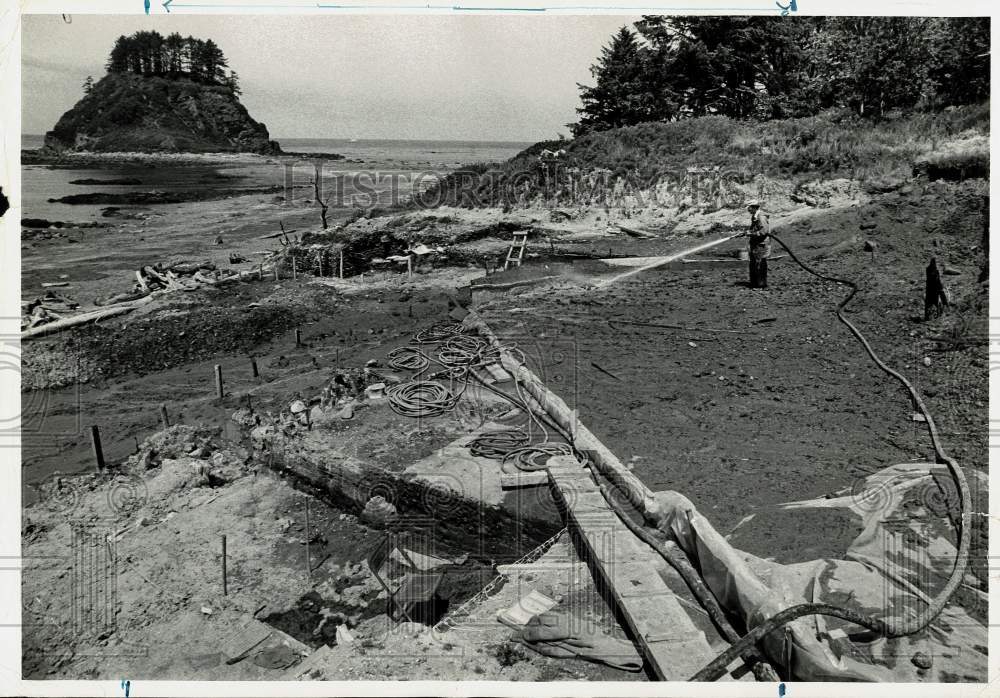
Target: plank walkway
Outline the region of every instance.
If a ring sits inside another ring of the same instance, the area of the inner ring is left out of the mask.
[[[629,635],[638,646],[655,678],[664,681],[682,681],[688,679],[714,658],[717,653],[711,648],[703,632],[697,628],[657,570],[663,563],[662,558],[634,535],[618,518],[608,505],[589,472],[571,458],[557,457],[549,460],[549,475],[554,494],[561,507],[579,552],[590,568],[595,582],[624,622]]]
[[[547,470],[553,493],[561,508],[578,553],[587,564],[596,584],[642,653],[654,678],[663,681],[686,681],[716,657],[717,651],[713,650],[703,632],[697,628],[658,570],[665,565],[664,560],[622,523],[603,497],[589,470],[570,456],[550,458]],[[576,414],[529,369],[511,356],[480,315],[471,310],[464,321],[465,325],[476,329],[500,351],[504,368],[518,379],[527,393],[561,426],[572,435],[577,448],[587,452],[600,471],[642,511],[656,505],[653,494],[601,441],[580,422]],[[679,257],[724,242],[724,238],[674,256]]]

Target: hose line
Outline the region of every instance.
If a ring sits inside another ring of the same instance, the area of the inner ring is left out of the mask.
[[[943,446],[935,423],[928,409],[913,385],[904,376],[887,365],[876,353],[869,342],[856,326],[845,317],[844,309],[853,300],[859,289],[855,282],[817,272],[801,260],[779,237],[771,236],[803,270],[820,279],[847,286],[852,290],[838,305],[836,311],[837,317],[854,335],[877,366],[904,386],[924,418],[938,462],[947,466],[958,489],[961,512],[959,543],[954,568],[945,586],[920,614],[909,620],[894,618],[883,620],[845,608],[822,603],[804,603],[787,608],[763,621],[692,677],[690,681],[714,681],[724,675],[728,665],[748,652],[769,633],[803,616],[820,615],[836,617],[869,629],[880,636],[891,638],[914,634],[929,625],[942,611],[961,583],[968,566],[971,537],[971,495],[965,475],[955,460],[948,455]]]
[[[723,609],[685,553],[675,542],[668,540],[662,541],[645,527],[635,522],[627,513],[598,476],[596,468],[590,467],[591,471],[604,498],[612,509],[631,532],[661,555],[680,575],[693,595],[725,640],[734,645],[742,639],[730,623]],[[746,648],[734,655],[733,659],[740,657],[750,666],[757,680],[765,682],[775,682],[779,680],[779,676],[754,643],[740,646]],[[731,659],[722,664],[723,672],[733,660]]]
[[[774,239],[802,269],[818,278],[850,287],[850,292],[838,305],[836,311],[838,318],[854,335],[877,366],[904,386],[924,419],[938,462],[947,466],[958,490],[961,514],[959,543],[954,567],[947,583],[938,595],[927,606],[922,613],[909,620],[889,619],[885,621],[886,634],[889,638],[913,634],[924,628],[938,616],[961,583],[968,566],[971,540],[971,493],[964,473],[956,461],[945,451],[935,422],[922,398],[908,379],[885,363],[876,353],[866,338],[851,321],[845,317],[844,310],[859,290],[857,283],[820,273],[801,261],[781,239],[771,234]]]

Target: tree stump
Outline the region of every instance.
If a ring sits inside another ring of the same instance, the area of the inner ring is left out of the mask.
[[[926,269],[925,298],[925,321],[940,316],[945,307],[949,305],[947,293],[943,283],[935,259],[932,257]]]

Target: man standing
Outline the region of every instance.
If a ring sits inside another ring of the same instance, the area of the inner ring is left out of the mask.
[[[749,238],[749,279],[751,288],[767,288],[767,262],[770,252],[770,227],[768,217],[760,211],[760,202],[752,199],[746,206],[751,216],[750,225],[747,234]]]

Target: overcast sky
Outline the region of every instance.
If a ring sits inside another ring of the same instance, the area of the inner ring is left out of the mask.
[[[253,118],[266,124],[273,138],[292,137],[433,139],[538,141],[568,132],[564,124],[576,120],[575,108],[579,105],[577,82],[591,83],[589,68],[616,29],[639,18],[620,16],[287,16],[73,16],[69,25],[58,15],[26,15],[23,19],[23,133],[44,134],[80,97],[85,76],[102,77],[104,62],[117,36],[146,28],[215,40],[241,79],[242,100]]]

